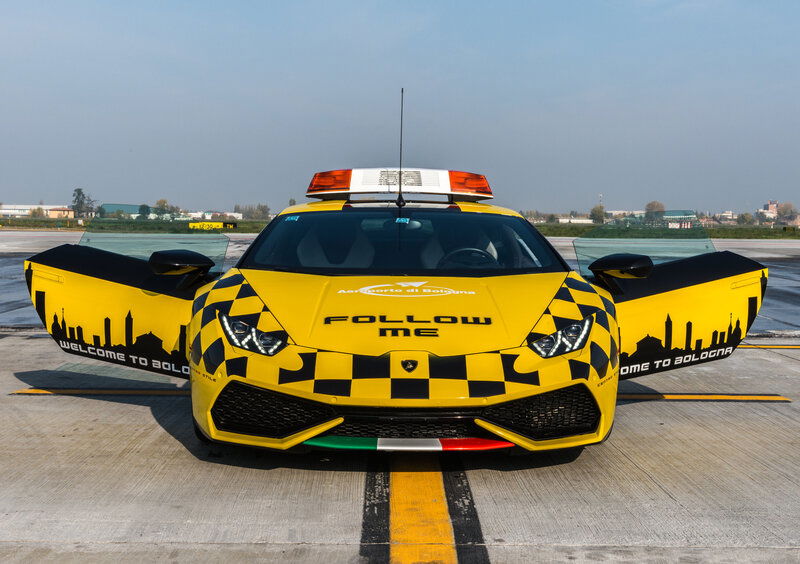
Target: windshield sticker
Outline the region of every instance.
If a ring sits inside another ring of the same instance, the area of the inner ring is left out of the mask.
[[[399,217],[398,219],[397,217],[395,223],[400,224],[408,224],[409,222],[409,218],[407,218]]]
[[[361,294],[378,296],[399,297],[429,297],[449,295],[475,295],[476,291],[461,290],[457,290],[449,288],[436,286],[429,286],[427,281],[413,282],[402,282],[391,284],[384,284],[368,286],[353,290],[347,290],[343,289],[338,291],[339,294]]]
[[[299,217],[300,216],[294,215],[293,216],[289,216],[284,220],[287,221],[298,221]]]

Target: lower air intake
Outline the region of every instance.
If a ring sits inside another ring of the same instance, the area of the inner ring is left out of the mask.
[[[233,380],[222,390],[211,410],[212,418],[217,429],[223,431],[274,438],[284,438],[296,433],[336,418],[336,414],[327,405],[303,400],[289,395],[277,393]]]
[[[581,384],[492,406],[484,409],[482,415],[485,420],[532,439],[543,440],[560,438],[594,432],[597,428],[600,418],[600,411],[590,391],[586,386]]]

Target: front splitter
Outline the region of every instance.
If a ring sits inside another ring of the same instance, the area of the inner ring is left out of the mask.
[[[395,451],[475,451],[490,450],[514,447],[514,443],[507,441],[478,438],[445,438],[441,439],[419,438],[389,438],[347,437],[331,435],[320,437],[315,437],[303,442],[304,445],[320,448],[360,450]]]

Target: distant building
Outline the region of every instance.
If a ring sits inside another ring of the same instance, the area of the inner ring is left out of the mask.
[[[692,210],[668,210],[663,213],[663,220],[667,227],[671,229],[691,229],[697,222],[697,218],[696,213]]]
[[[238,212],[214,211],[192,211],[186,213],[190,218],[200,220],[210,220],[214,218],[214,216],[228,216],[233,218],[237,220],[243,220],[243,214]]]
[[[612,217],[624,217],[633,215],[634,216],[642,216],[645,214],[645,210],[607,210],[605,214],[609,214]]]
[[[32,210],[42,208],[45,217],[58,219],[61,218],[74,218],[74,212],[71,208],[64,205],[25,204],[4,204],[0,206],[0,217],[13,218],[29,217]]]
[[[558,223],[563,224],[592,224],[595,222],[591,218],[579,217],[560,217],[556,219],[558,219]]]
[[[48,218],[55,219],[70,218],[74,218],[74,210],[71,208],[61,206],[63,207],[54,207],[44,210]]]
[[[615,225],[621,225],[631,227],[648,227],[678,229],[691,229],[700,223],[694,210],[666,210],[668,211],[646,212],[643,211],[622,216],[618,216],[610,221]]]
[[[100,207],[104,209],[106,217],[111,216],[117,213],[122,213],[131,217],[131,219],[136,219],[139,215],[140,204],[103,203]]]
[[[117,213],[121,213],[133,219],[139,218],[140,204],[129,204],[107,203],[103,203],[100,207],[104,208],[106,217],[112,216]],[[172,213],[161,215],[154,212],[154,208],[151,206],[147,206],[150,208],[150,212],[146,218],[150,220],[167,219],[173,219],[174,215]],[[187,216],[180,219],[189,219]]]
[[[777,217],[779,201],[775,200],[768,200],[767,204],[764,204],[761,211],[766,218],[773,219]]]

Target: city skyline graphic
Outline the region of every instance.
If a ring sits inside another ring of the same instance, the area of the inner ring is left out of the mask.
[[[64,308],[62,308],[60,320],[57,310],[53,314],[49,327],[52,337],[57,341],[63,341],[124,355],[124,361],[110,355],[106,356],[71,350],[87,356],[139,368],[175,375],[188,368],[186,353],[186,325],[180,325],[177,349],[169,350],[165,348],[163,340],[151,331],[135,334],[135,319],[130,309],[123,320],[124,326],[124,343],[114,343],[112,338],[113,330],[112,318],[105,316],[103,326],[103,335],[93,334],[90,339],[81,325],[69,325]],[[35,291],[35,308],[43,324],[48,328],[46,298],[45,291]],[[177,368],[177,371],[152,367],[152,360],[157,360],[160,364],[168,363]],[[131,355],[148,359],[148,366],[132,360]]]
[[[741,319],[737,317],[734,324],[733,313],[729,313],[728,326],[713,330],[708,341],[696,337],[694,330],[694,324],[690,319],[683,324],[683,334],[678,333],[679,340],[675,341],[675,328],[669,312],[664,321],[664,339],[648,334],[636,343],[636,349],[633,353],[621,352],[620,361],[623,366],[651,361],[679,355],[696,353],[702,350],[737,346],[754,322],[758,309],[758,297],[749,297],[748,302],[748,316],[746,329],[742,330]],[[677,344],[682,342],[683,348]]]

